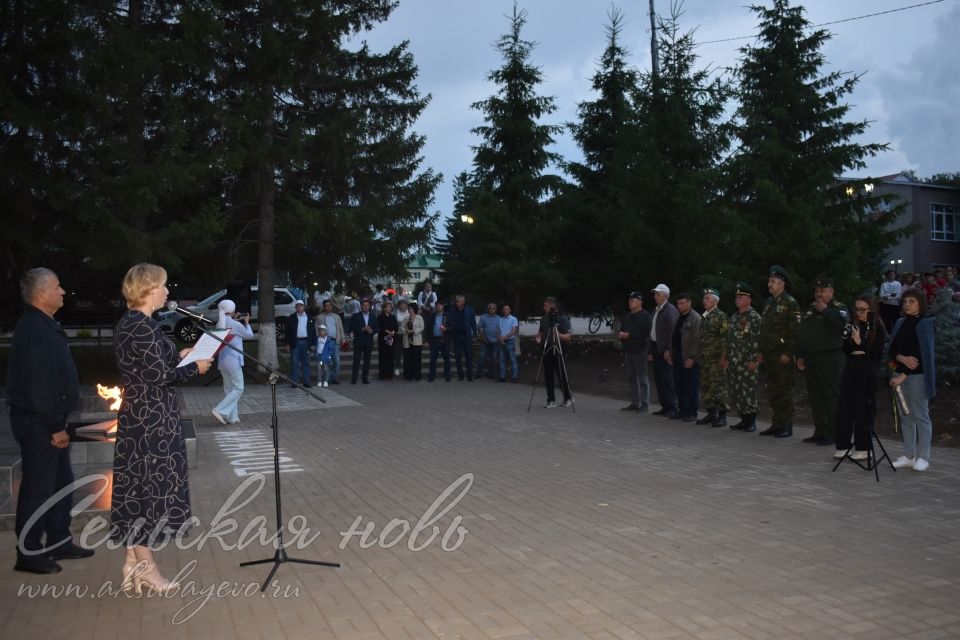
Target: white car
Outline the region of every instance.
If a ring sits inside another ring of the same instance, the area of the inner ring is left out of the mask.
[[[188,343],[196,342],[199,338],[201,332],[195,321],[173,311],[164,311],[159,314],[158,323],[163,331],[178,340]],[[289,290],[283,287],[275,287],[274,311],[278,341],[283,341],[287,317],[296,313],[294,296]],[[218,317],[218,303],[226,297],[227,293],[225,288],[192,305],[184,308],[190,311],[202,315],[215,322]],[[251,322],[257,322],[259,301],[258,292],[258,287],[254,286],[251,290]]]

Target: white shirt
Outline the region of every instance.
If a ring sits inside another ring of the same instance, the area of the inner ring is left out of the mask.
[[[651,330],[650,337],[653,342],[656,342],[657,337],[656,332],[656,321],[659,314],[662,309],[666,303],[657,306],[652,320],[652,326]]]
[[[308,318],[305,313],[298,313],[297,315],[298,321],[297,338],[307,338],[307,322]]]
[[[902,286],[900,282],[895,280],[893,281],[884,281],[880,286],[880,295],[883,303],[891,305],[900,305],[901,301]]]

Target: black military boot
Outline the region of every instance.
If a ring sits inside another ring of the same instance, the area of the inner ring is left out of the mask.
[[[749,414],[741,414],[739,423],[732,424],[728,427],[732,430],[742,430],[748,426],[749,420]]]
[[[779,428],[773,435],[776,438],[783,438],[792,437],[793,433],[792,425],[787,425]]]
[[[756,425],[756,420],[757,414],[748,414],[744,416],[746,422],[745,426],[741,430],[744,432],[755,432],[757,428]]]
[[[762,431],[760,431],[758,435],[765,436],[772,436],[780,430],[779,426],[772,423],[770,427]]]
[[[710,424],[714,428],[718,428],[722,427],[727,426],[726,414],[726,410],[720,410],[714,421]]]
[[[701,425],[712,424],[717,418],[716,409],[711,407],[707,409],[708,412],[706,416],[700,419],[696,420],[696,425]]]

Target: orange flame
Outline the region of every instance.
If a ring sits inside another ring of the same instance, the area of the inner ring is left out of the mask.
[[[98,383],[97,384],[97,391],[99,396],[104,399],[113,401],[108,408],[109,410],[114,411],[119,410],[122,402],[122,393],[120,388],[116,386],[112,387],[106,387]]]

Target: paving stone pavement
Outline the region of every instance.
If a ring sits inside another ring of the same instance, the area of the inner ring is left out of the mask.
[[[293,557],[340,562],[340,569],[285,563],[263,599],[256,590],[268,567],[239,568],[239,562],[271,556],[272,548],[256,543],[228,551],[214,536],[200,548],[162,550],[158,558],[168,575],[195,561],[183,594],[168,598],[97,597],[96,590],[119,577],[122,553],[100,548],[92,559],[63,561],[64,571],[48,578],[12,572],[15,542],[12,532],[0,537],[0,638],[223,638],[356,639],[397,638],[694,639],[698,640],[960,638],[960,504],[956,493],[960,451],[935,448],[927,474],[881,469],[881,482],[849,463],[832,474],[831,452],[799,441],[811,431],[800,429],[793,439],[777,440],[619,412],[623,402],[578,394],[575,409],[542,409],[542,390],[527,414],[530,387],[486,382],[374,383],[323,391],[330,402],[317,411],[297,390],[279,389],[281,446],[304,470],[282,474],[285,523],[300,514],[318,538],[304,550],[288,550]],[[199,465],[190,471],[193,508],[205,528],[239,484],[259,476],[239,477],[217,439],[226,429],[203,411],[220,399],[217,386],[187,392],[187,406],[197,410]],[[270,436],[267,389],[250,386],[243,406],[252,409],[232,431],[262,440]],[[236,545],[242,530],[262,516],[273,523],[273,474],[260,492],[234,514],[241,530],[221,534],[224,542]],[[84,597],[20,594],[25,587],[47,585],[91,589]],[[413,535],[417,522],[451,485],[435,526]],[[245,595],[202,596],[223,584],[247,590]],[[340,533],[371,527],[367,540]],[[900,445],[887,441],[891,455],[899,455]]]

